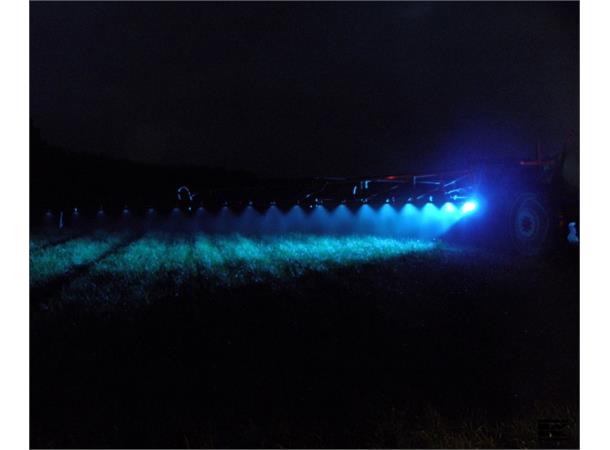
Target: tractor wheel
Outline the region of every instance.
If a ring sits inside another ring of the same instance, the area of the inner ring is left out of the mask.
[[[531,192],[528,192],[517,195],[512,203],[508,220],[509,235],[513,249],[522,254],[529,256],[534,256],[539,255],[547,251],[550,247],[552,239],[552,218],[553,220],[552,208],[549,203],[543,195]]]

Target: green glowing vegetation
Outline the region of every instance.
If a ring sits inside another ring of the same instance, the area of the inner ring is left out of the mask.
[[[268,237],[252,238],[239,235],[225,236],[198,235],[191,238],[187,237],[177,238],[157,234],[147,236],[133,243],[122,251],[105,259],[95,266],[93,273],[130,273],[140,276],[144,274],[161,272],[198,274],[207,277],[217,277],[228,282],[237,278],[250,278],[250,282],[260,276],[299,276],[304,270],[322,271],[340,266],[386,259],[414,252],[429,251],[435,247],[431,242],[408,241],[374,237],[339,237],[300,235],[290,235],[274,238]]]
[[[195,260],[200,268],[211,273],[220,273],[226,282],[255,281],[261,278],[274,277],[299,276],[308,271],[325,271],[342,266],[377,261],[415,252],[428,251],[434,248],[434,243],[367,236],[350,236],[344,237],[301,235],[288,235],[276,238],[251,239],[239,236],[212,238],[198,236],[195,246]]]
[[[56,232],[40,233],[34,233],[30,235],[30,252],[37,251],[53,245],[65,242],[70,239],[77,237],[78,233],[75,231],[62,231],[64,232],[54,231]]]
[[[117,301],[139,299],[146,301],[152,297],[171,296],[181,289],[199,283],[211,286],[225,287],[297,278],[309,272],[322,272],[358,264],[372,263],[413,253],[428,252],[436,248],[436,243],[371,236],[325,236],[292,234],[275,237],[247,237],[240,235],[177,235],[150,232],[141,238],[115,251],[111,251],[122,239],[118,236],[112,235],[78,238],[46,248],[30,251],[31,283],[35,285],[69,272],[72,267],[91,263],[86,273],[71,280],[61,296],[77,301]]]
[[[53,240],[35,239],[30,242],[30,283],[35,286],[46,282],[53,278],[68,274],[72,268],[85,264],[91,263],[109,251],[121,241],[122,235],[97,234],[96,235],[72,239],[53,245]]]

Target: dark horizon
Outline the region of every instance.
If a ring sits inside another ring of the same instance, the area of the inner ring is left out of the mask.
[[[416,165],[459,166],[460,162],[479,158],[531,156],[539,142],[547,154],[559,151],[570,136],[578,135],[578,3],[401,3],[363,4],[57,3],[31,3],[31,118],[48,143],[76,151],[163,165],[198,165],[248,171],[263,177],[337,176],[407,172]]]

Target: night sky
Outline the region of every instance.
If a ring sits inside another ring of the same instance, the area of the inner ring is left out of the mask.
[[[210,4],[206,3],[31,3],[31,118],[47,142],[69,149],[162,164],[197,164],[247,170],[263,176],[361,175],[406,172],[420,166],[451,167],[476,158],[530,155],[539,140],[549,154],[560,149],[568,136],[578,132],[578,3],[534,3],[333,3]]]

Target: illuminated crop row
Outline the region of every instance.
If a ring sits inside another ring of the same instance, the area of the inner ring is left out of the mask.
[[[87,273],[70,281],[62,295],[68,300],[92,302],[145,301],[155,298],[177,295],[182,287],[195,283],[210,283],[217,286],[230,286],[300,277],[307,272],[322,272],[338,268],[381,261],[414,253],[427,252],[436,248],[436,243],[420,241],[369,236],[323,236],[296,234],[253,238],[240,235],[178,235],[159,233],[149,233],[143,237],[93,263]],[[93,261],[117,243],[117,236],[103,239],[80,238],[31,256],[31,283],[40,283],[62,273],[69,273],[72,266]]]

